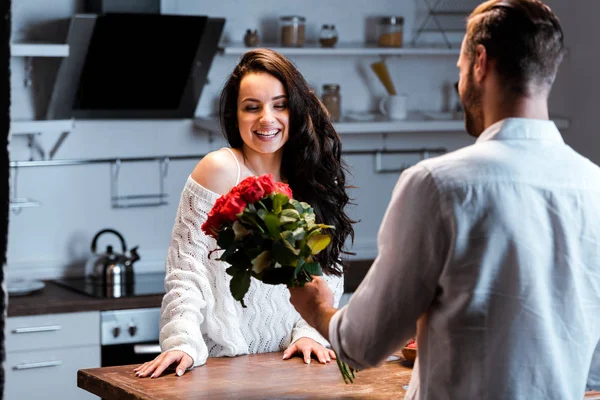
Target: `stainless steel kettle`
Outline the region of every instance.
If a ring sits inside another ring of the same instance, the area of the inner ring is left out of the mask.
[[[91,250],[94,256],[88,261],[87,274],[95,283],[111,287],[128,286],[133,285],[134,275],[133,264],[141,258],[137,252],[138,246],[131,249],[130,256],[126,256],[127,248],[125,240],[121,234],[115,230],[111,229],[105,229],[100,231],[94,236],[91,246]],[[115,253],[112,245],[108,245],[105,253],[101,254],[96,253],[97,242],[99,237],[106,233],[111,233],[115,235],[119,238],[121,245],[122,253]]]

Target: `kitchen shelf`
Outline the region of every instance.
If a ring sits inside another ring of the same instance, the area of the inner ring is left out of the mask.
[[[460,119],[436,119],[428,117],[420,113],[414,113],[405,120],[390,120],[378,115],[371,121],[356,121],[345,119],[343,121],[334,123],[334,126],[337,132],[342,135],[378,133],[414,133],[437,132],[465,132],[464,120]],[[194,122],[195,128],[212,133],[220,133],[219,123],[216,117],[197,117]],[[553,119],[559,129],[568,129],[570,122],[566,119],[558,118]]]
[[[276,44],[265,43],[256,47],[266,47],[286,55],[299,55],[348,56],[366,56],[370,55],[375,56],[389,55],[406,56],[457,56],[461,53],[459,49],[451,49],[443,47],[413,47],[391,48],[383,48],[372,45],[361,43],[342,43],[332,48],[325,48],[321,47],[317,44],[308,44],[303,47],[298,48],[292,47],[282,47]],[[241,55],[254,48],[248,47],[241,43],[226,43],[221,46],[220,52],[225,55]]]
[[[74,127],[74,119],[66,120],[35,120],[11,121],[9,131],[9,141],[12,136],[26,136],[29,142],[29,146],[32,152],[31,156],[33,160],[33,152],[38,152],[44,160],[46,157],[46,152],[37,140],[36,136],[42,133],[60,133],[59,137],[48,154],[49,158],[53,158],[57,151]]]
[[[67,44],[34,43],[11,43],[11,55],[17,57],[69,57],[69,45]]]
[[[66,120],[32,120],[10,121],[10,135],[24,135],[48,132],[68,132],[72,130],[74,126],[74,120],[70,119]]]

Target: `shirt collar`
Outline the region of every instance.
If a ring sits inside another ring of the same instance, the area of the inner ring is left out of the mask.
[[[476,143],[492,140],[533,140],[548,141],[560,143],[565,143],[558,129],[553,121],[527,118],[506,118],[495,123],[490,126],[477,138]]]

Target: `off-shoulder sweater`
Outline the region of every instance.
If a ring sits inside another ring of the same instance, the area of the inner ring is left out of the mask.
[[[248,308],[242,308],[230,293],[229,284],[231,278],[225,271],[229,264],[215,260],[215,252],[209,259],[209,252],[217,248],[216,240],[201,231],[201,226],[219,195],[205,188],[189,177],[184,186],[176,216],[166,262],[165,295],[162,301],[160,325],[160,345],[162,351],[182,350],[193,358],[193,367],[203,365],[208,357],[218,357],[267,352],[282,351],[301,337],[307,337],[327,346],[327,341],[301,318],[289,301],[289,292],[285,285],[267,285],[253,279],[244,300]],[[343,278],[323,275],[334,294],[336,308],[343,292]]]

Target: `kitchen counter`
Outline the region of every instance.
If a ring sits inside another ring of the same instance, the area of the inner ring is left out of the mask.
[[[282,353],[266,353],[229,358],[209,358],[206,364],[187,372],[181,377],[175,376],[172,370],[157,379],[137,378],[133,372],[134,365],[79,370],[77,377],[77,386],[108,400],[140,400],[221,399],[228,398],[254,399],[402,399],[406,393],[404,387],[409,382],[413,368],[399,355],[398,360],[385,362],[381,367],[358,372],[354,384],[345,384],[336,363],[323,365],[315,361],[307,366],[299,356],[282,362]],[[588,392],[584,398],[600,400],[600,392]]]
[[[121,366],[79,370],[77,378],[78,386],[107,400],[118,399],[126,400],[215,399],[235,398],[246,399],[279,399],[284,398],[307,399],[399,399],[404,397],[405,391],[403,386],[408,384],[413,369],[401,358],[395,361],[386,362],[381,368],[362,371],[357,375],[354,384],[345,384],[336,363],[321,364],[314,360],[307,366],[299,356],[283,362],[281,353],[277,352],[242,356],[230,358],[209,358],[206,364],[187,372],[181,377],[175,376],[173,370],[156,379],[144,378],[137,378],[133,372],[134,366]]]
[[[57,284],[52,281],[45,281],[46,287],[40,292],[25,296],[9,297],[8,306],[8,317],[78,312],[160,307],[163,295],[155,295],[115,298],[98,298],[85,295]],[[347,260],[348,268],[345,278],[345,292],[353,292],[360,283],[374,260]]]
[[[8,304],[8,317],[80,312],[143,308],[160,307],[163,295],[155,295],[115,298],[97,298],[85,295],[59,285],[51,281],[45,281],[46,287],[39,292],[25,296],[9,297]]]

